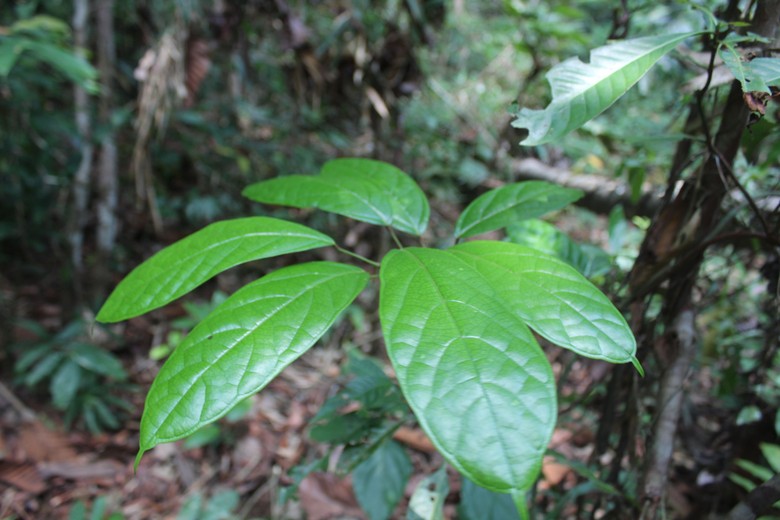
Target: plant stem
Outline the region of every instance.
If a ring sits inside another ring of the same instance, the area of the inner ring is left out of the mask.
[[[376,267],[380,267],[380,263],[374,261],[356,253],[343,248],[337,245],[333,245],[337,250],[342,253],[360,260],[369,264]]]
[[[511,494],[513,501],[518,512],[521,520],[530,520],[529,510],[526,501],[526,490],[513,490]]]
[[[393,240],[398,247],[400,249],[404,249],[404,248],[399,239],[392,228],[391,227],[387,227],[388,230]]]

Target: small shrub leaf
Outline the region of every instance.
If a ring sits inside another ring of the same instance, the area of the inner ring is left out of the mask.
[[[137,267],[117,286],[99,312],[96,319],[101,322],[116,322],[137,316],[164,305],[189,292],[217,274],[241,263],[330,245],[334,243],[330,237],[302,225],[266,217],[250,217],[214,223],[163,249]]]
[[[385,520],[389,518],[395,507],[403,496],[407,482],[412,472],[412,465],[403,447],[394,441],[390,440],[383,443],[364,461],[356,467],[352,475],[353,488],[358,501],[371,520]]]
[[[160,443],[180,439],[223,416],[243,399],[260,390],[288,365],[306,351],[319,339],[366,285],[369,275],[357,267],[331,262],[311,262],[283,268],[243,287],[219,306],[193,330],[174,351],[161,369],[149,391],[141,423],[139,460],[143,452]]]
[[[560,209],[582,197],[583,193],[579,190],[562,187],[545,181],[527,181],[507,185],[484,193],[466,207],[457,222],[454,235],[458,237],[467,237],[502,228],[519,221],[538,217],[548,212]]]
[[[315,176],[295,175],[280,177],[254,184],[246,188],[243,193],[247,197],[258,202],[302,208],[317,208],[361,221],[391,227],[413,235],[421,235],[427,227],[430,209],[425,195],[412,178],[396,167],[386,163],[367,159],[347,158],[332,160],[325,164],[320,174]]]
[[[544,110],[521,109],[516,120],[511,124],[515,127],[529,129],[529,135],[521,144],[526,146],[539,145],[558,140],[604,111],[631,88],[657,61],[684,40],[697,33],[686,33],[644,37],[621,41],[598,48],[591,52],[590,62],[586,64],[575,57],[568,59],[552,68],[547,76],[552,92],[553,100]]]
[[[513,312],[539,334],[550,341],[584,356],[616,363],[633,362],[641,374],[641,368],[635,358],[636,341],[625,319],[604,294],[571,266],[555,257],[530,248],[511,243],[488,241],[474,241],[455,246],[449,251],[471,266],[494,285],[502,298],[509,305]]]
[[[451,252],[431,249],[409,248],[389,252],[383,260],[380,272],[380,319],[389,354],[402,390],[421,425],[442,455],[463,474],[483,487],[500,492],[529,489],[535,480],[556,419],[555,383],[549,363],[527,327],[506,304],[490,278],[484,276],[467,262]]]

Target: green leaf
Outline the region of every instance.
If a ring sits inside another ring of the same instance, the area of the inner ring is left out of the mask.
[[[9,73],[22,53],[25,49],[25,40],[12,37],[8,37],[0,39],[0,77],[6,77]]]
[[[527,327],[505,303],[502,294],[493,282],[452,252],[431,249],[409,248],[388,253],[381,264],[380,319],[389,354],[402,390],[421,425],[441,454],[462,473],[483,487],[501,492],[529,489],[539,472],[542,456],[549,441],[556,418],[555,383],[549,363]]]
[[[88,91],[92,93],[96,93],[100,90],[96,81],[98,75],[96,69],[83,58],[69,51],[49,43],[29,40],[25,45],[25,48],[38,59],[46,63],[54,69],[57,70],[73,82],[82,86]]]
[[[214,223],[165,248],[134,269],[115,289],[98,314],[96,320],[103,322],[116,322],[140,315],[164,305],[189,292],[217,274],[241,263],[335,244],[330,237],[304,226],[277,219],[262,217],[251,217]]]
[[[467,237],[505,227],[512,223],[527,219],[535,218],[551,211],[557,210],[581,198],[584,194],[579,190],[567,188],[543,181],[527,181],[508,185],[487,192],[475,199],[463,212],[457,222],[454,234],[458,237]]]
[[[383,520],[389,518],[395,507],[403,496],[406,484],[412,472],[412,466],[408,456],[403,448],[396,442],[391,440],[381,444],[367,459],[356,467],[352,475],[353,488],[358,501],[371,520]]]
[[[768,443],[761,443],[760,448],[763,454],[770,466],[776,473],[780,473],[780,445],[776,444]]]
[[[241,400],[260,390],[288,365],[312,346],[366,285],[369,274],[356,267],[330,262],[311,262],[283,268],[243,287],[219,306],[186,337],[164,364],[149,391],[141,423],[139,460],[143,452],[160,443],[179,439],[226,414]]]
[[[81,367],[71,360],[67,360],[61,364],[50,380],[50,392],[54,406],[61,410],[66,409],[72,402],[81,383]]]
[[[766,86],[780,86],[780,58],[770,58],[759,57],[752,59],[749,63],[752,75],[760,80]],[[754,85],[751,90],[758,90]],[[772,92],[767,87],[766,92]]]
[[[600,248],[589,244],[579,244],[548,222],[534,219],[510,225],[507,229],[507,236],[510,241],[557,257],[573,267],[588,279],[610,271],[611,263],[609,255]]]
[[[619,363],[631,361],[642,372],[635,357],[636,341],[625,319],[604,294],[572,267],[557,258],[529,248],[505,242],[477,241],[458,245],[449,250],[479,272],[497,288],[500,297],[507,302],[512,311],[539,334],[553,343],[572,350],[584,356]]]
[[[94,345],[83,343],[77,343],[69,347],[69,355],[72,360],[82,367],[87,370],[119,380],[123,380],[127,378],[127,374],[118,358],[112,354]]]
[[[410,499],[409,506],[407,513],[406,520],[444,520],[443,509],[445,500],[449,492],[449,484],[446,469],[446,465],[442,465],[436,472],[422,480],[417,486]]]
[[[369,223],[391,227],[415,235],[421,235],[427,227],[430,212],[428,203],[421,189],[406,173],[387,163],[365,159],[335,159],[326,163],[318,176],[294,175],[276,178],[251,185],[242,192],[245,196],[258,202],[302,208],[317,208]]]
[[[499,494],[484,488],[463,477],[460,495],[461,499],[458,510],[458,517],[464,520],[520,520],[519,515],[511,497],[505,494]]]
[[[29,386],[34,386],[47,377],[51,375],[63,359],[64,355],[63,353],[54,351],[48,354],[44,357],[35,365],[25,378],[25,383]]]
[[[547,75],[552,91],[553,101],[543,110],[522,109],[511,126],[529,129],[529,136],[520,144],[530,146],[557,141],[604,111],[626,92],[662,57],[684,40],[697,33],[685,33],[646,37],[616,42],[591,51],[590,63],[586,64],[575,57],[556,65]]]

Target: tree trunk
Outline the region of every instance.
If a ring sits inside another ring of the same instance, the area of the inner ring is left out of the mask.
[[[74,108],[81,160],[74,177],[72,188],[72,202],[67,231],[73,269],[77,303],[81,303],[81,294],[83,267],[83,251],[84,233],[88,215],[89,190],[92,168],[93,145],[91,139],[91,125],[89,96],[83,87],[77,84],[74,88]],[[88,26],[89,0],[74,0],[73,30],[74,34],[74,49],[77,56],[86,58],[86,50],[88,43]]]
[[[739,82],[734,81],[728,95],[718,131],[712,141],[706,131],[709,156],[700,169],[689,179],[671,203],[664,207],[646,235],[636,262],[629,276],[629,286],[633,299],[638,302],[665,284],[664,302],[660,318],[666,332],[654,343],[654,351],[665,374],[662,378],[654,423],[656,427],[648,451],[648,461],[640,490],[643,506],[642,518],[656,518],[665,516],[660,507],[663,501],[684,388],[683,382],[688,373],[694,353],[689,346],[694,344],[693,317],[690,308],[693,290],[709,239],[717,232],[721,223],[721,203],[735,180],[732,168],[749,115]],[[750,31],[773,39],[780,22],[780,0],[758,1]],[[641,305],[634,305],[638,312],[645,312]],[[648,354],[646,346],[639,357]],[[634,323],[643,321],[635,315]],[[705,130],[709,122],[703,121]],[[681,322],[684,316],[687,324]]]
[[[110,119],[113,109],[113,78],[116,60],[115,39],[113,20],[114,0],[98,0],[97,5],[97,40],[98,68],[102,82],[102,88],[99,106],[99,121],[107,129],[105,136],[102,140],[97,175],[97,240],[98,262],[95,273],[95,298],[102,298],[107,287],[109,268],[108,261],[112,254],[118,230],[117,210],[118,192],[118,173],[117,150]]]

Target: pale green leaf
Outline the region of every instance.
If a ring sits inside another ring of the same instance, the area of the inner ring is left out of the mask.
[[[454,233],[456,237],[467,237],[505,227],[510,224],[527,219],[536,218],[548,212],[560,209],[582,197],[583,193],[579,190],[562,187],[545,181],[527,181],[508,185],[487,192],[480,196],[466,207],[457,222]]]
[[[451,252],[431,249],[410,248],[388,252],[381,265],[380,319],[388,351],[401,388],[421,425],[441,454],[463,474],[483,487],[501,492],[529,489],[536,477],[556,419],[555,383],[549,363],[527,327],[506,304],[492,281]]]
[[[641,372],[635,358],[636,341],[624,318],[604,294],[572,267],[559,259],[527,247],[504,242],[476,241],[458,245],[449,250],[479,272],[496,287],[501,298],[508,303],[513,312],[543,337],[554,343],[588,357],[618,363],[633,362]]]
[[[137,316],[166,304],[194,289],[217,274],[241,263],[331,245],[335,242],[329,237],[302,225],[266,217],[251,217],[214,223],[165,248],[134,269],[115,289],[101,309],[96,319],[102,322],[115,322]]]
[[[444,520],[444,515],[443,508],[447,496],[449,492],[449,484],[446,469],[446,465],[442,465],[436,472],[421,480],[415,489],[410,499],[409,505],[406,516],[407,520]]]
[[[412,465],[403,447],[394,441],[390,440],[381,444],[367,459],[357,466],[352,474],[352,481],[356,497],[362,508],[371,520],[384,520],[388,518],[402,497],[408,480],[412,472]]]
[[[753,81],[751,80],[748,62],[744,61],[740,53],[734,48],[730,46],[725,46],[719,50],[719,54],[724,63],[729,69],[736,79],[740,82],[743,92],[747,92],[753,90],[762,90],[760,87],[757,89],[752,88],[748,83]]]
[[[552,102],[543,110],[533,110],[522,108],[512,126],[520,128],[528,128],[529,136],[520,144],[530,146],[557,141],[570,132],[578,128],[604,111],[631,88],[658,60],[684,40],[697,33],[686,33],[646,37],[615,42],[593,50],[588,65],[575,58],[571,58],[555,66],[547,75],[552,91]]]
[[[327,330],[342,311],[348,306],[367,283],[368,274],[357,267],[329,262],[311,262],[283,268],[243,287],[219,306],[193,330],[175,350],[160,370],[149,391],[141,423],[139,460],[143,452],[160,443],[180,439],[224,415],[243,399],[260,390],[288,365],[312,346]]]
[[[750,61],[750,68],[753,75],[761,80],[766,86],[780,86],[780,58],[771,58],[757,57]]]
[[[421,235],[427,227],[430,209],[424,194],[417,184],[406,173],[387,163],[366,159],[347,158],[332,160],[325,164],[320,174],[315,176],[295,175],[280,177],[254,184],[246,188],[243,193],[246,197],[262,203],[305,208],[317,208],[369,223],[391,227],[415,235]]]

